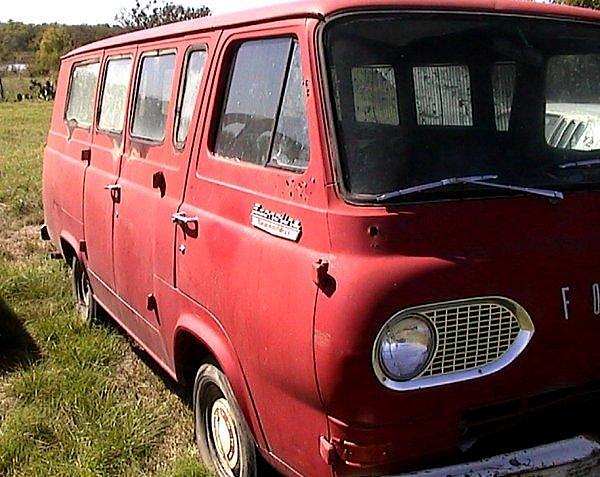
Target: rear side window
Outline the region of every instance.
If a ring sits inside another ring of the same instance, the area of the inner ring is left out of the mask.
[[[175,59],[175,53],[147,55],[142,58],[138,81],[131,134],[136,137],[162,143],[165,137],[166,120],[169,108],[170,97],[172,88]]]
[[[96,62],[75,66],[71,74],[69,98],[65,118],[68,121],[76,122],[76,126],[89,128],[92,124],[94,105],[94,98],[96,86],[99,74],[99,62]]]
[[[185,141],[187,137],[189,128],[200,87],[203,69],[206,58],[206,50],[194,50],[189,53],[188,56],[184,79],[183,90],[177,110],[176,127],[176,143],[181,146]]]
[[[249,41],[240,44],[234,59],[226,97],[218,128],[215,146],[215,153],[225,158],[263,165],[267,164],[296,170],[306,168],[308,157],[308,148],[306,114],[306,97],[302,82],[299,50],[296,42],[291,38],[278,38],[274,39]]]
[[[508,131],[512,106],[516,76],[516,64],[513,62],[504,62],[500,63],[494,63],[492,71],[492,79],[493,95],[496,127],[498,131]]]
[[[102,130],[115,133],[122,133],[127,101],[127,90],[130,79],[132,62],[131,58],[117,58],[115,59],[109,59],[107,63],[99,117],[98,127]]]
[[[358,122],[392,125],[399,125],[399,119],[394,68],[390,65],[369,65],[352,67],[352,80],[354,103],[355,117]]]
[[[418,125],[435,126],[473,126],[469,68],[464,65],[432,65],[413,67],[413,74],[417,119]]]

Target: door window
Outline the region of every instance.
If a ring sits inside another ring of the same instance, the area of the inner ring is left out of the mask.
[[[205,50],[193,50],[188,55],[187,62],[183,84],[183,90],[177,110],[175,139],[178,145],[182,145],[186,140],[190,124],[194,110],[201,82],[203,69],[207,54]]]
[[[147,55],[142,58],[136,96],[131,135],[138,138],[162,143],[165,137],[166,120],[169,108],[175,62],[175,53]]]
[[[65,118],[66,120],[75,123],[79,127],[89,128],[92,124],[95,91],[99,73],[99,62],[85,64],[76,66],[71,73],[69,98]]]
[[[132,62],[131,58],[113,58],[108,60],[106,68],[102,98],[101,102],[98,127],[102,130],[115,133],[122,133],[127,101],[127,89],[130,79]]]
[[[224,158],[262,165],[270,165],[298,170],[306,168],[308,157],[308,148],[306,114],[306,97],[302,82],[299,51],[296,41],[290,38],[278,38],[276,39],[246,41],[240,45],[235,56],[224,106],[218,128],[215,146],[215,153]]]

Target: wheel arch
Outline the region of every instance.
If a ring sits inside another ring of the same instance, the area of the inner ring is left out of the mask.
[[[209,324],[192,315],[184,315],[180,319],[174,331],[173,346],[173,358],[174,370],[178,381],[191,387],[194,381],[195,375],[201,364],[205,362],[213,362],[226,376],[237,400],[238,404],[255,439],[257,446],[268,451],[267,444],[253,400],[251,393],[240,363],[232,345],[224,331],[212,320]]]
[[[78,241],[72,236],[67,232],[63,231],[59,236],[59,240],[60,250],[63,258],[69,267],[71,266],[73,257],[77,257],[81,262],[81,257],[78,251]]]

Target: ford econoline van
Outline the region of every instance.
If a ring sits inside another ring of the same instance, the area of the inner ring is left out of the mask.
[[[92,323],[102,307],[176,380],[189,386],[195,412],[195,435],[200,453],[220,477],[253,477],[265,460],[286,476],[392,475],[426,469],[425,475],[505,475],[560,466],[566,472],[599,473],[600,327],[600,12],[533,2],[470,0],[317,0],[195,20],[122,35],[71,51],[62,60],[44,162],[45,236],[50,238],[72,270],[74,293],[83,319]]]

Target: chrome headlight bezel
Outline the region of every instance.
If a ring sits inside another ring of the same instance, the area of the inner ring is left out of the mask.
[[[412,312],[410,313],[399,312],[394,315],[383,325],[376,338],[373,349],[373,361],[375,372],[381,381],[391,380],[397,382],[408,382],[420,376],[427,368],[434,356],[437,346],[438,339],[436,329],[432,322],[428,318],[421,314]],[[387,367],[382,356],[382,347],[384,339],[388,330],[395,327],[409,320],[416,320],[427,326],[430,336],[430,341],[426,358],[414,372],[409,375],[403,377],[398,375],[394,375]]]

